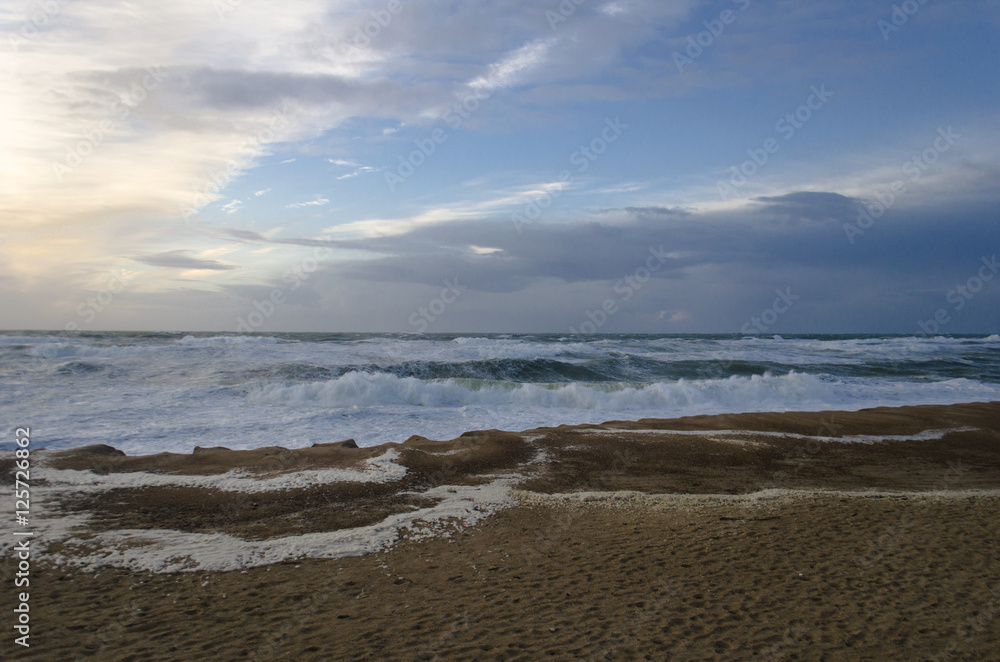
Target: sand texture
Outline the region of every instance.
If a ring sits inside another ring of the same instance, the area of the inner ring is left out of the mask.
[[[835,412],[747,414],[555,427],[519,432],[482,431],[441,442],[415,437],[400,445],[360,448],[338,441],[306,449],[201,449],[190,455],[124,456],[108,446],[33,454],[33,511],[38,532],[32,559],[32,648],[24,652],[6,634],[0,646],[3,659],[77,660],[1000,660],[1000,403]],[[3,543],[5,585],[14,572],[8,534]],[[0,466],[12,483],[9,453]]]

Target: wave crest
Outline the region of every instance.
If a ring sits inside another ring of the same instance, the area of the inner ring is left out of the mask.
[[[848,386],[806,374],[735,376],[723,379],[661,381],[643,385],[624,383],[580,383],[538,384],[455,378],[425,381],[412,377],[399,377],[385,373],[350,372],[332,380],[293,385],[273,384],[256,385],[247,393],[248,401],[261,404],[326,407],[338,407],[401,405],[433,407],[460,407],[468,405],[518,406],[627,411],[665,409],[669,411],[692,406],[715,407],[787,407],[792,404],[820,403],[843,397]]]

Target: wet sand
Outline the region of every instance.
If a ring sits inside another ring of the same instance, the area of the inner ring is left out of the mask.
[[[37,483],[50,524],[47,553],[32,559],[32,649],[13,652],[9,659],[182,660],[436,660],[1000,660],[1000,403],[837,412],[727,415],[547,428],[520,433],[476,432],[443,443],[414,437],[404,444],[360,449],[337,443],[307,449],[201,450],[191,455],[124,456],[107,447],[38,455],[49,484]],[[229,572],[207,569],[211,563],[234,562],[223,553],[194,555],[168,573],[146,570],[191,542],[234,541],[279,556],[242,556]],[[348,480],[264,491],[217,488],[235,468],[258,480],[308,475],[302,472],[344,471]],[[359,556],[333,536],[372,530],[386,542]],[[157,558],[130,532],[170,532]],[[149,475],[178,484],[141,487]],[[6,659],[12,636],[1,644]],[[6,552],[4,572],[14,571]]]

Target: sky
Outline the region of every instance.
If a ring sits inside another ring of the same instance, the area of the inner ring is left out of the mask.
[[[648,333],[1000,333],[1000,1],[867,2],[564,0],[472,2],[409,0],[178,0],[170,3],[61,0],[14,0],[0,6],[0,125],[0,328],[69,330]]]

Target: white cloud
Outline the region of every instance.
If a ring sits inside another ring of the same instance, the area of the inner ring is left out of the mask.
[[[519,75],[534,69],[544,62],[551,46],[556,42],[551,38],[546,38],[533,41],[508,54],[498,61],[489,66],[488,73],[469,82],[469,87],[491,91],[516,85],[522,79]]]
[[[492,192],[491,197],[483,199],[459,201],[454,203],[430,207],[414,215],[396,218],[368,219],[331,226],[323,231],[342,237],[350,236],[359,237],[386,236],[408,232],[418,227],[458,220],[470,220],[481,219],[501,211],[521,210],[526,205],[534,201],[553,198],[562,192],[573,187],[571,182],[556,181]]]
[[[318,194],[313,200],[289,204],[285,207],[292,208],[300,208],[312,206],[323,206],[329,203],[330,200]]]
[[[112,0],[100,3],[63,3],[49,25],[18,45],[0,74],[5,103],[0,105],[7,154],[0,164],[0,232],[30,232],[43,225],[49,231],[146,219],[146,238],[176,236],[171,227],[207,204],[224,199],[226,187],[252,169],[280,143],[314,138],[352,118],[377,116],[394,124],[380,132],[391,136],[399,126],[440,116],[458,86],[494,90],[524,84],[534,72],[558,58],[583,71],[572,52],[557,50],[558,38],[550,36],[536,4],[527,1],[460,11],[455,18],[461,30],[442,22],[443,5],[409,6],[365,49],[340,49],[383,3],[358,4],[355,0],[287,0],[279,13],[266,4],[242,2],[223,12],[203,0],[180,0],[166,4]],[[48,272],[62,258],[48,248],[49,259],[8,261],[3,269],[12,273]],[[80,232],[90,246],[75,249],[99,259],[110,253],[105,232]],[[30,21],[38,6],[28,3],[5,10],[4,25],[15,27]],[[612,51],[626,41],[625,34],[590,42],[590,49]],[[298,110],[275,126],[275,113],[285,98],[294,101]],[[332,163],[359,169],[351,177],[370,172],[348,155]],[[57,176],[53,169],[57,163],[70,168]],[[580,15],[581,27],[592,19]]]
[[[361,174],[375,172],[379,170],[369,166],[361,166],[353,171],[349,173],[336,177],[337,180],[343,180],[355,177]]]
[[[479,255],[487,255],[496,253],[504,251],[500,248],[490,247],[484,247],[473,245],[469,245],[468,248],[472,253]]]
[[[628,193],[638,191],[644,188],[646,184],[636,183],[624,183],[616,186],[612,186],[594,190],[595,193],[605,194]]]

